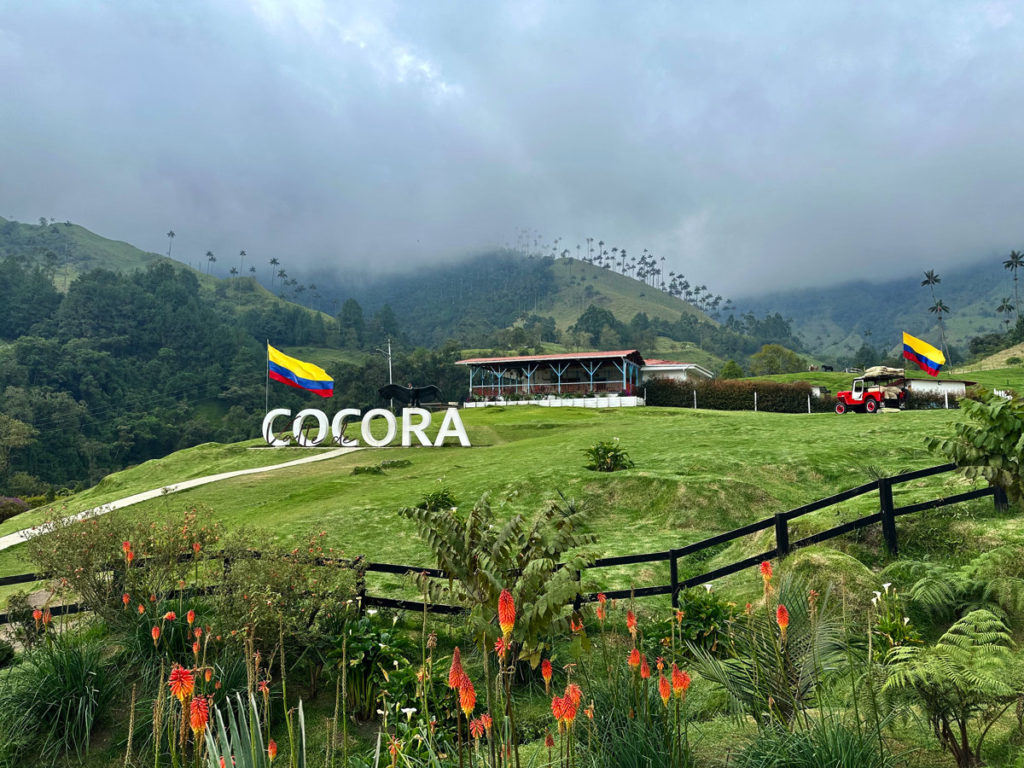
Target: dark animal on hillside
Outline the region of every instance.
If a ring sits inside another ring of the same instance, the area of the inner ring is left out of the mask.
[[[834,370],[833,366],[827,365],[822,365],[820,369],[824,372],[831,372]]]
[[[392,399],[411,407],[419,407],[422,400],[435,401],[442,401],[442,394],[439,388],[435,385],[416,387],[405,387],[395,384],[390,384],[378,389],[380,399]]]

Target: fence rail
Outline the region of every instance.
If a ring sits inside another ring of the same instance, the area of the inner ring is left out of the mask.
[[[944,464],[872,481],[753,523],[677,548],[655,552],[613,556],[595,560],[588,568],[603,568],[654,562],[669,562],[670,584],[606,591],[602,593],[609,599],[671,595],[673,607],[678,607],[680,591],[754,567],[766,560],[784,557],[796,550],[880,523],[887,550],[892,557],[898,555],[898,537],[895,521],[896,517],[992,496],[997,510],[1006,510],[1008,503],[1004,489],[992,486],[896,508],[893,499],[893,486],[953,471],[957,465]],[[679,560],[690,555],[767,529],[775,529],[775,548],[686,579],[679,579]],[[880,511],[810,535],[790,542],[789,522],[812,512],[878,491]],[[362,576],[357,586],[361,607],[375,607],[453,615],[464,612],[463,607],[368,595]],[[437,568],[368,562],[358,557],[352,560],[326,560],[316,565],[334,565],[359,569],[364,573],[378,573],[404,576],[410,573],[421,573],[433,578],[446,578],[446,574]],[[0,586],[39,582],[48,578],[48,574],[33,573],[0,577]],[[90,610],[84,604],[69,604],[51,607],[52,616],[68,615]],[[597,593],[580,593],[576,596],[575,607],[597,600]],[[11,622],[7,613],[0,615],[0,625]],[[203,590],[209,594],[215,587]]]

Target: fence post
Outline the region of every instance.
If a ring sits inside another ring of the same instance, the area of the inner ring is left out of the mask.
[[[891,478],[880,478],[878,482],[882,521],[881,519],[883,536],[890,556],[896,557],[898,553],[898,544],[895,520]]]
[[[671,596],[671,603],[673,608],[679,608],[678,585],[678,558],[675,550],[672,550],[670,558],[670,572]]]
[[[995,510],[1002,513],[1008,509],[1008,499],[1005,490],[999,486],[993,484],[993,493]]]
[[[693,389],[693,408],[697,410],[697,394],[695,389]]]
[[[758,408],[757,407],[757,394],[756,389],[753,394],[754,396],[754,412],[757,412]]]
[[[789,554],[790,550],[788,529],[788,525],[785,513],[777,513],[774,515],[775,525],[775,532],[777,556],[781,559]]]
[[[807,404],[808,414],[811,414],[812,412],[811,399],[811,395],[807,395]]]

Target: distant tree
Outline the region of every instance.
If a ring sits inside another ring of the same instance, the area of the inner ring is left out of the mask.
[[[236,277],[238,274],[238,270],[236,267],[232,266],[229,271],[229,272],[232,277]]]
[[[1003,297],[1000,304],[996,309],[997,313],[1003,314],[1003,323],[1005,324],[1007,333],[1011,321],[1010,318],[1010,313],[1014,311],[1016,305],[1009,303],[1009,297]]]
[[[251,265],[249,269],[249,271],[251,275],[255,276],[257,270],[255,265]]]
[[[1018,269],[1024,266],[1024,254],[1016,250],[1010,252],[1008,258],[1003,262],[1004,268],[1012,272],[1014,285],[1014,294],[1017,322],[1019,323],[1020,317],[1019,312],[1018,277],[1017,273]]]
[[[167,255],[169,259],[171,255],[173,240],[176,235],[173,230],[169,230],[167,234],[168,242],[168,248]]]
[[[41,217],[40,216],[39,221],[41,227],[46,227],[48,223],[47,218],[45,217]]]
[[[723,367],[719,374],[719,379],[736,379],[744,377],[744,372],[741,366],[733,360],[729,360]]]
[[[806,362],[794,352],[778,344],[765,344],[760,351],[751,356],[750,363],[750,370],[755,375],[771,375],[787,373],[793,373],[803,371],[806,367]]]
[[[208,275],[212,270],[212,264],[216,262],[216,258],[212,251],[207,250],[206,255],[208,262]]]
[[[921,285],[929,287],[933,301],[933,305],[929,308],[929,312],[935,313],[938,319],[942,347],[946,354],[947,358],[950,357],[944,333],[943,313],[947,313],[951,310],[940,300],[935,297],[935,285],[940,284],[941,280],[940,276],[933,270],[926,270]]]
[[[271,287],[273,287],[274,280],[275,274],[275,269],[280,263],[278,259],[275,257],[270,259],[268,263],[272,267],[271,272]]]
[[[239,272],[242,272],[244,259],[247,255],[246,250],[242,249],[239,253],[240,260],[239,267]]]

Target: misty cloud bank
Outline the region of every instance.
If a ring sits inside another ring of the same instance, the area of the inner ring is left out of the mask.
[[[3,118],[0,122],[0,214],[30,221],[42,216],[68,219],[150,250],[166,250],[165,231],[175,229],[174,255],[197,262],[208,249],[228,256],[245,247],[251,260],[282,259],[292,273],[334,265],[338,270],[403,269],[415,261],[448,258],[513,241],[524,226],[573,249],[589,235],[637,253],[648,247],[671,268],[728,293],[915,273],[1022,248],[1024,30],[1018,7],[1001,2],[813,3],[352,3],[287,0],[78,3],[42,0],[0,5],[0,69],[4,74]]]

